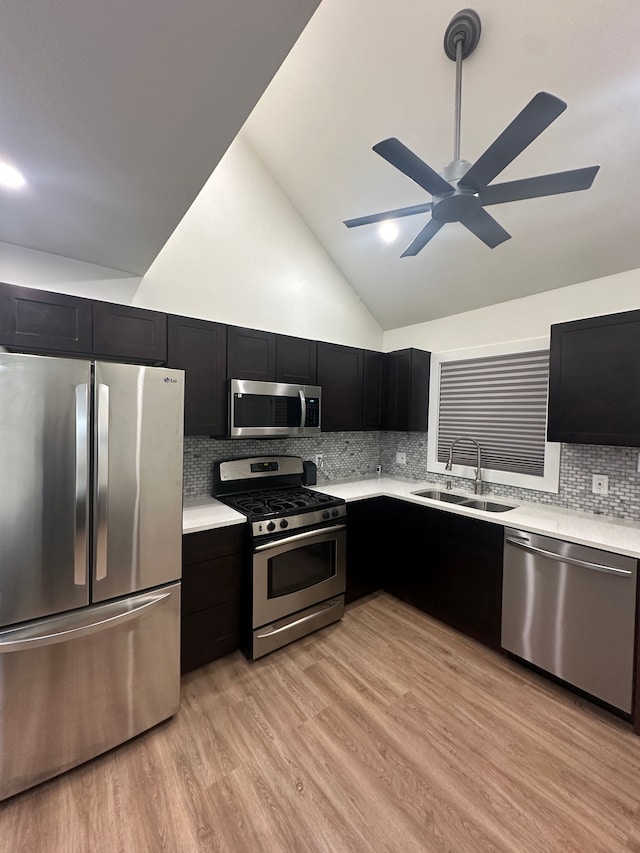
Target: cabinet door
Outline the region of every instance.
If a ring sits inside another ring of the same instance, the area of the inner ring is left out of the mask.
[[[399,500],[392,500],[385,514],[384,525],[380,527],[389,538],[387,563],[382,575],[382,587],[393,595],[429,614],[435,614],[437,610],[437,594],[440,559],[438,528],[441,512]]]
[[[277,335],[276,344],[276,382],[309,385],[316,385],[317,375],[317,341],[281,335]]]
[[[35,289],[0,283],[0,345],[20,351],[63,353],[89,357],[92,351],[91,300]]]
[[[166,363],[167,353],[167,316],[163,313],[134,307],[94,301],[92,306],[93,326],[93,355],[102,357],[115,358],[128,361],[158,364]]]
[[[322,388],[322,431],[362,430],[363,374],[363,350],[351,347],[318,342],[318,383]]]
[[[640,446],[640,310],[553,325],[551,329],[547,438],[552,441],[621,446]]]
[[[227,334],[227,376],[231,379],[243,379],[267,381],[275,381],[276,349],[276,334],[241,327],[229,326]]]
[[[384,357],[382,353],[373,351],[364,351],[363,415],[363,430],[381,430],[383,422],[383,399],[382,392],[383,370],[383,361]]]
[[[380,497],[360,501],[350,502],[347,509],[347,537],[346,602],[351,602],[376,591],[381,587],[382,574],[387,564],[387,536],[382,533],[383,529],[382,525],[387,515],[387,507],[391,502],[388,498]]]
[[[401,431],[427,431],[428,420],[430,353],[412,348],[385,354],[385,363],[384,424],[386,429]]]
[[[500,648],[502,598],[503,527],[499,525],[454,515],[442,512],[439,528],[439,561],[437,607],[437,615],[444,621],[474,638],[494,648]]]
[[[185,400],[184,435],[205,435],[220,436],[226,434],[227,424],[226,346],[226,326],[222,324],[178,316],[169,316],[168,321],[168,366],[185,370]]]

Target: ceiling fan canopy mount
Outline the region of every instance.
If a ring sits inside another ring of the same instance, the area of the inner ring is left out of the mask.
[[[488,246],[494,248],[512,236],[483,208],[490,205],[588,189],[592,184],[600,166],[592,166],[498,184],[490,183],[567,108],[567,103],[546,92],[538,92],[508,126],[473,164],[460,158],[460,142],[462,61],[474,51],[480,39],[481,23],[478,15],[473,9],[465,9],[454,15],[444,35],[444,53],[456,63],[454,146],[453,160],[440,172],[435,171],[395,137],[387,138],[372,147],[376,153],[432,195],[432,201],[348,220],[343,223],[349,228],[397,218],[431,212],[431,218],[401,256],[415,256],[435,235],[445,223],[460,222]]]

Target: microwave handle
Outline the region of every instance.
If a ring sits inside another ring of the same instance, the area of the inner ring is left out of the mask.
[[[301,406],[301,422],[300,424],[301,428],[304,428],[306,424],[306,399],[305,394],[303,389],[299,389],[299,394]]]

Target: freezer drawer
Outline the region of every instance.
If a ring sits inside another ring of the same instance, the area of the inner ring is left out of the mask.
[[[0,799],[4,799],[79,764],[131,738],[174,714],[179,708],[179,653],[180,583],[116,602],[87,608],[57,618],[42,620],[0,632]]]
[[[637,566],[636,559],[518,530],[505,529],[503,586],[502,647],[543,670],[627,713],[632,711]]]

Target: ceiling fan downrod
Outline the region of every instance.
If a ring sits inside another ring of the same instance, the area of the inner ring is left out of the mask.
[[[479,16],[473,9],[464,9],[456,14],[447,27],[444,38],[444,49],[447,56],[456,63],[455,101],[454,124],[454,147],[453,162],[460,161],[461,100],[462,96],[462,61],[474,51],[479,41],[481,30],[481,24]]]

